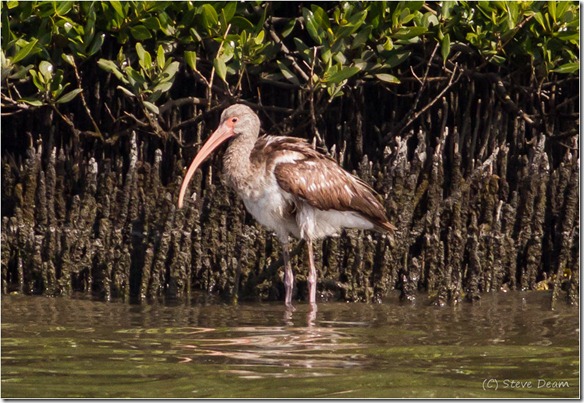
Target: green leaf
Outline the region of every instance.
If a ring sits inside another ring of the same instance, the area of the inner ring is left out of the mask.
[[[137,42],[135,46],[136,52],[138,56],[140,62],[143,62],[144,60],[146,51],[145,50],[140,42]]]
[[[26,97],[18,100],[18,102],[22,102],[33,106],[43,106],[44,104],[42,101],[35,98],[30,97]]]
[[[17,68],[16,71],[12,74],[7,77],[10,79],[18,80],[23,79],[32,68],[34,66],[30,65],[25,67]]]
[[[157,52],[156,62],[158,67],[162,68],[165,64],[166,62],[164,50],[162,46],[163,45],[159,45]]]
[[[128,78],[129,83],[135,88],[139,91],[143,86],[146,82],[146,78],[140,73],[131,67],[129,66],[124,69],[124,71]]]
[[[443,1],[442,3],[441,14],[444,19],[449,19],[451,15],[451,9],[453,9],[456,5],[456,1]]]
[[[121,2],[117,0],[110,0],[110,4],[114,9],[117,15],[121,18],[125,18],[125,14]]]
[[[194,71],[196,71],[196,52],[192,51],[185,51],[184,54],[185,60],[188,66]]]
[[[237,4],[237,2],[233,1],[232,2],[228,2],[225,6],[221,11],[222,16],[226,23],[229,23],[234,16],[236,12]]]
[[[49,62],[44,60],[40,62],[39,67],[39,72],[43,75],[47,82],[52,78],[53,74],[53,65]]]
[[[330,75],[326,81],[328,83],[337,84],[351,77],[361,71],[359,67],[355,66],[351,66],[349,67],[345,67],[341,69],[341,70]]]
[[[322,45],[322,38],[320,34],[319,35],[318,25],[315,19],[313,12],[303,7],[303,15],[306,28],[308,32],[311,37],[318,45]]]
[[[171,88],[173,84],[173,82],[171,81],[167,81],[157,84],[152,90],[153,92],[157,92],[164,93],[168,92]]]
[[[87,56],[91,56],[101,49],[105,39],[105,34],[101,33],[95,37],[90,47],[87,52]]]
[[[119,84],[116,88],[120,90],[125,94],[130,97],[133,98],[135,97],[135,94],[131,91],[124,87],[120,85]]]
[[[547,30],[547,29],[543,16],[541,12],[536,12],[538,13],[535,13],[534,17],[539,24],[545,29],[543,30]]]
[[[143,25],[135,25],[137,26],[130,27],[130,32],[134,39],[141,41],[152,38],[151,32]]]
[[[427,32],[427,28],[422,26],[415,26],[413,27],[404,27],[400,28],[397,32],[392,35],[392,38],[397,39],[409,39],[415,37],[417,37]]]
[[[366,44],[372,31],[372,27],[370,26],[365,26],[364,28],[359,30],[356,34],[352,42],[351,47],[353,49],[355,49],[361,47]],[[386,38],[389,39],[391,38]]]
[[[159,114],[159,108],[155,105],[152,103],[147,101],[143,101],[144,106],[149,110],[154,113],[157,114]]]
[[[59,16],[63,16],[67,14],[70,10],[74,4],[73,1],[59,1],[52,4],[54,4],[55,14]]]
[[[226,76],[227,68],[225,62],[220,58],[215,58],[213,62],[216,71],[218,76],[224,81],[226,81]]]
[[[327,28],[330,28],[330,24],[328,19],[328,15],[326,13],[322,8],[315,4],[312,4],[311,7],[316,24],[324,30],[326,31]]]
[[[202,18],[203,26],[211,33],[211,28],[216,27],[218,23],[218,17],[217,13],[215,9],[212,5],[208,4],[202,4]]]
[[[167,64],[164,68],[161,74],[163,76],[163,81],[168,81],[174,79],[175,76],[180,66],[180,63],[176,61],[170,63],[169,64],[167,60]],[[169,61],[172,60],[170,57]]]
[[[175,26],[176,23],[169,17],[167,13],[163,12],[160,12],[158,16],[160,24],[160,29],[165,35],[172,36],[174,35],[176,31]]]
[[[73,56],[71,55],[65,54],[67,53],[62,53],[61,56],[64,61],[68,64],[74,67],[75,65],[75,61]]]
[[[83,90],[79,88],[74,90],[73,90],[61,96],[56,102],[57,103],[62,104],[60,103],[65,103],[69,102],[74,99],[77,95],[83,91]]]
[[[98,63],[98,66],[104,70],[113,74],[120,80],[126,83],[128,83],[127,79],[124,76],[120,71],[117,66],[113,61],[105,59],[99,59],[97,63]]]
[[[303,52],[309,49],[309,48],[300,38],[294,37],[293,40],[298,51]]]
[[[400,82],[400,80],[396,77],[390,74],[384,73],[378,73],[380,74],[375,74],[375,77],[380,80],[391,84],[399,84]]]
[[[451,49],[450,42],[450,37],[448,33],[443,37],[441,44],[441,53],[443,61],[445,64],[447,60],[450,53],[450,47]]]
[[[17,1],[19,0],[9,0],[7,3],[7,5],[8,9],[12,9],[18,7],[19,2]]]
[[[279,67],[284,77],[285,78],[289,81],[293,83],[293,84],[300,85],[300,83],[298,77],[283,63],[279,60],[277,60],[278,67]]]
[[[241,29],[242,30],[251,30],[255,27],[254,26],[249,20],[243,17],[239,16],[234,16],[231,22],[232,25]]]
[[[557,3],[556,8],[556,16],[558,20],[562,20],[565,21],[564,17],[565,13],[570,7],[572,3],[568,1],[561,1]]]
[[[293,18],[288,22],[284,28],[281,33],[282,37],[285,38],[292,32],[296,24],[297,20],[298,19]]]
[[[384,66],[385,67],[393,68],[404,62],[411,55],[411,51],[392,51],[385,61]]]
[[[265,31],[261,30],[253,39],[253,40],[256,45],[260,45],[263,43],[265,35]]]
[[[38,90],[41,91],[45,91],[46,89],[46,84],[43,77],[36,70],[32,69],[30,71],[31,78],[32,76],[33,83]]]
[[[32,40],[26,45],[27,46],[22,47],[12,59],[12,63],[15,64],[29,56],[35,47],[38,41],[36,38]],[[41,50],[39,48],[38,50],[33,53],[36,53]]]
[[[138,42],[136,45],[136,51],[139,59],[139,63],[142,68],[147,71],[151,69],[152,67],[152,59],[150,53],[146,51],[143,47],[141,43]]]
[[[556,68],[552,70],[553,72],[560,73],[573,73],[579,70],[579,62],[570,62]]]
[[[556,2],[555,0],[552,0],[548,1],[548,9],[549,13],[555,23],[557,21],[556,16]]]

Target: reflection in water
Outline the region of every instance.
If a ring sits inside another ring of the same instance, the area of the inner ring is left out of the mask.
[[[364,355],[354,353],[360,347],[351,336],[340,333],[334,329],[313,327],[301,328],[276,328],[243,327],[232,329],[228,338],[212,338],[197,339],[193,343],[177,346],[181,350],[179,354],[190,351],[189,356],[205,356],[212,357],[216,363],[223,363],[285,367],[324,368],[345,368],[359,366],[366,360]],[[326,374],[321,372],[321,376]]]
[[[479,303],[438,308],[421,303],[403,305],[394,300],[378,305],[329,303],[314,307],[300,303],[292,310],[278,304],[207,305],[129,305],[57,298],[5,296],[2,302],[2,397],[462,397],[577,397],[579,387],[578,310],[565,306],[551,312],[547,293],[510,293],[485,296]],[[484,391],[481,386],[485,377],[529,381],[544,379],[569,382],[569,388],[518,390]]]

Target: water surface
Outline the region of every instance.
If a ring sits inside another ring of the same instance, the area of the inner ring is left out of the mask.
[[[131,305],[74,299],[21,296],[3,296],[2,304],[2,397],[225,397],[317,397],[579,397],[579,310],[562,304],[550,311],[550,294],[546,292],[515,292],[486,295],[477,303],[442,307],[428,306],[422,296],[415,305],[401,305],[395,297],[383,304],[321,303],[316,313],[300,303],[292,313],[278,303],[227,305]]]

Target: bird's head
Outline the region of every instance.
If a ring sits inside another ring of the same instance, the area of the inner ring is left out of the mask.
[[[194,173],[203,161],[207,159],[212,152],[225,142],[233,138],[243,135],[257,137],[259,133],[260,123],[258,116],[248,106],[241,104],[235,104],[225,109],[222,114],[219,126],[211,135],[195,157],[188,169],[181,186],[179,194],[178,207],[182,207],[185,193],[189,183]]]
[[[249,135],[257,135],[259,133],[260,121],[258,117],[251,108],[242,104],[235,104],[225,109],[221,115],[220,125],[216,131],[211,137],[221,130],[231,133],[229,138],[244,134]]]

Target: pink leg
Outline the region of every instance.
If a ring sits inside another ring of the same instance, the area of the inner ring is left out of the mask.
[[[317,277],[313,253],[312,240],[307,239],[307,243],[309,260],[309,273],[308,278],[309,300],[309,304],[316,304],[316,289]]]
[[[285,273],[284,274],[285,296],[285,302],[286,306],[292,306],[292,297],[294,277],[290,262],[289,250],[288,243],[282,243],[283,254],[284,266]]]

